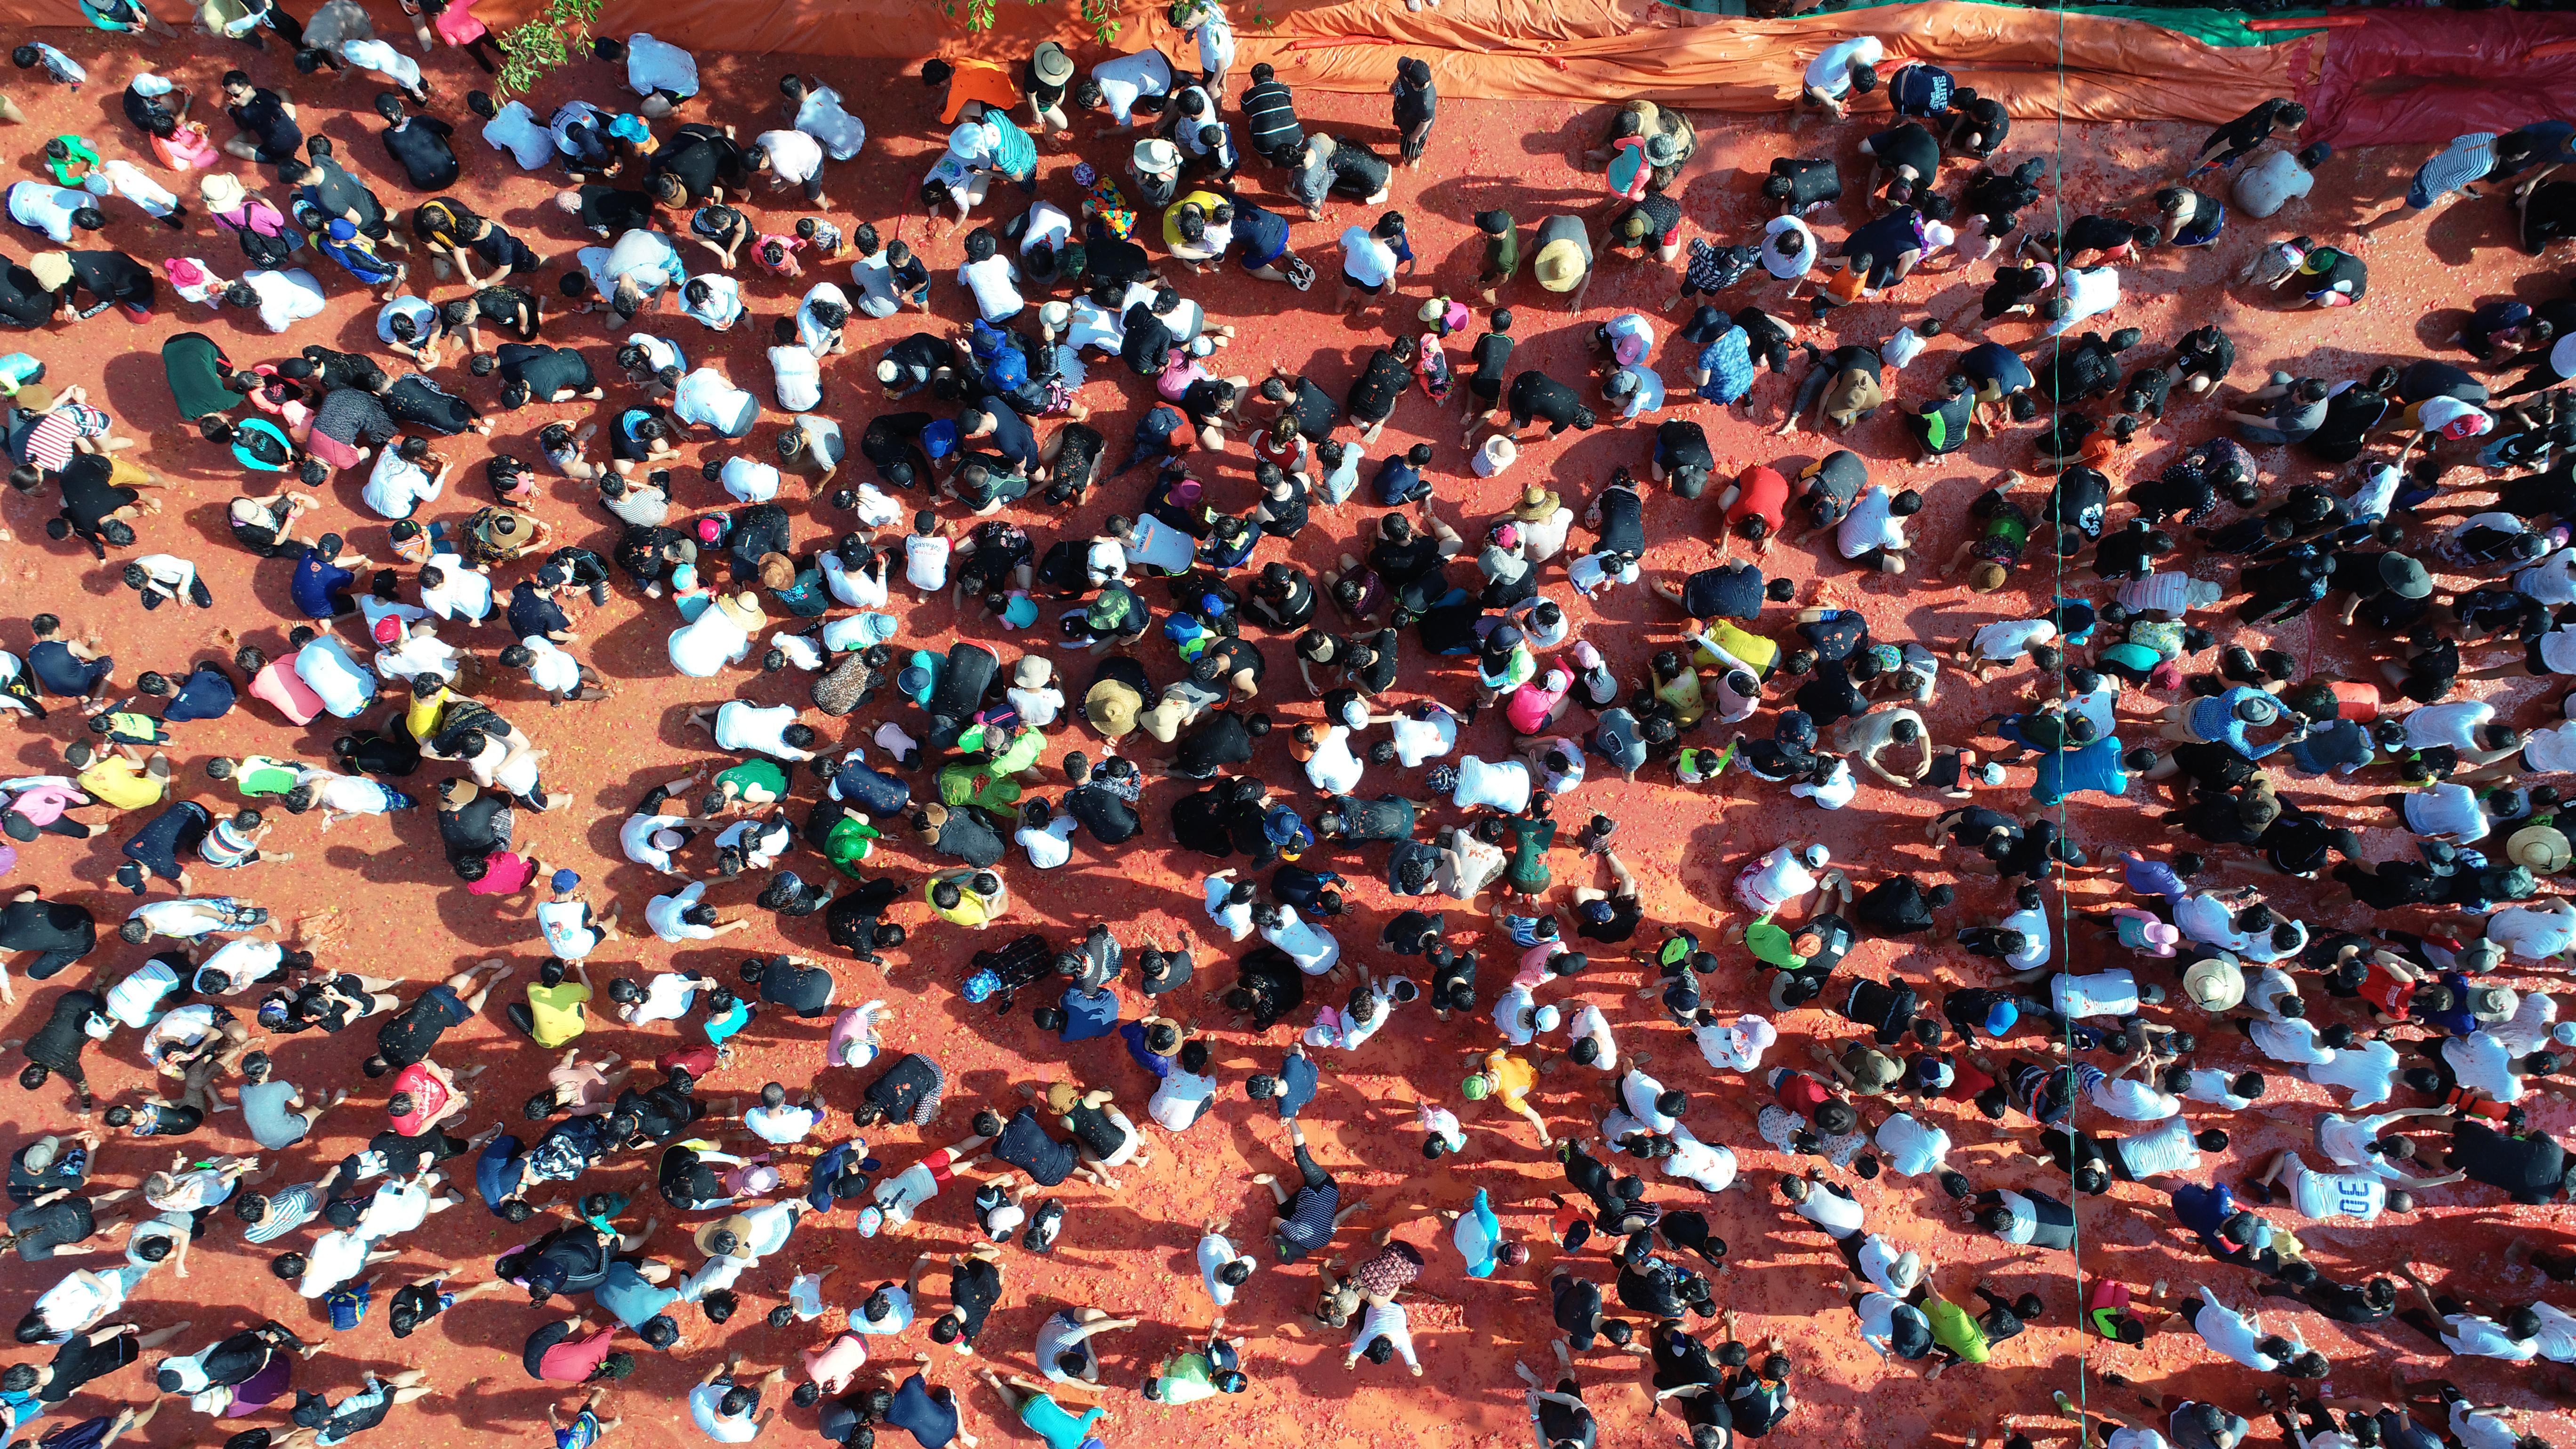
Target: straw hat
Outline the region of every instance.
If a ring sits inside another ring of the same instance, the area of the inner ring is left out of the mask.
[[[747,589],[730,595],[718,595],[714,607],[747,632],[755,633],[765,624],[765,617],[757,595]]]
[[[2247,988],[2241,966],[2230,954],[2221,954],[2194,962],[2183,972],[2183,987],[2194,1002],[2205,1011],[2216,1012],[2228,1010],[2242,1003]]]
[[[709,1257],[724,1256],[743,1261],[753,1261],[750,1245],[753,1227],[748,1215],[737,1213],[714,1222],[703,1224],[694,1233],[696,1247]],[[718,1233],[731,1234],[732,1246],[720,1251],[716,1245]]]
[[[2511,860],[2539,875],[2555,874],[2566,870],[2576,855],[2564,834],[2551,825],[2532,825],[2517,831],[2509,840],[2506,853]]]
[[[1032,66],[1040,81],[1050,86],[1061,85],[1074,75],[1075,66],[1061,46],[1054,41],[1045,41],[1036,47],[1032,57]]]
[[[54,292],[71,282],[73,276],[67,253],[60,251],[47,251],[31,255],[27,262],[27,269],[36,279],[44,291]]]
[[[243,205],[247,198],[246,188],[238,178],[230,174],[217,172],[208,174],[200,182],[200,199],[210,211],[230,211]]]
[[[1085,715],[1099,732],[1112,741],[1134,731],[1141,700],[1132,686],[1113,679],[1103,679],[1092,686],[1084,698]]]
[[[1522,522],[1539,522],[1550,518],[1563,506],[1559,493],[1538,484],[1533,484],[1525,488],[1519,500],[1510,511],[1510,516]]]
[[[1532,264],[1535,277],[1544,289],[1554,292],[1570,292],[1582,281],[1588,266],[1580,246],[1570,238],[1560,237],[1540,249]]]

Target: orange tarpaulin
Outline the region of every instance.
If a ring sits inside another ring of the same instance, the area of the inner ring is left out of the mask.
[[[1456,0],[1417,12],[1380,0],[1235,0],[1228,6],[1240,40],[1236,71],[1266,60],[1292,85],[1339,91],[1383,90],[1401,54],[1429,60],[1443,94],[1461,98],[1609,101],[1646,97],[1729,114],[1776,112],[1793,103],[1805,65],[1821,49],[1858,33],[1880,36],[1893,59],[1925,57],[2026,119],[2225,121],[2271,95],[2300,95],[2346,130],[2343,140],[2440,141],[2466,127],[2445,119],[2461,104],[2490,110],[2565,90],[2559,46],[2576,38],[2576,17],[2498,12],[2446,15],[2434,26],[2405,11],[2263,21],[2297,36],[2277,43],[2213,44],[2148,19],[1935,0],[1773,22],[1705,16],[1645,0]],[[936,0],[609,0],[597,25],[606,34],[647,30],[689,49],[873,57],[910,61],[941,53],[981,55],[1016,67],[1041,38],[1062,41],[1082,63],[1153,44],[1194,69],[1197,49],[1170,28],[1163,5],[1126,4],[1116,46],[1101,46],[1071,0],[1032,5],[1000,0],[993,30],[975,34]],[[0,14],[27,26],[73,20],[70,0],[0,0]],[[476,12],[498,29],[539,10],[538,0],[481,0]],[[388,0],[369,0],[391,28],[400,24]]]

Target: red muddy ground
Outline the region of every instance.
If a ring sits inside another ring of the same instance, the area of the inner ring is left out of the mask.
[[[1432,1260],[1412,1317],[1427,1376],[1410,1382],[1397,1368],[1345,1372],[1338,1340],[1307,1326],[1312,1270],[1264,1269],[1242,1293],[1230,1322],[1248,1336],[1246,1399],[1168,1412],[1132,1392],[1139,1374],[1205,1324],[1190,1249],[1210,1215],[1234,1216],[1238,1243],[1257,1243],[1268,1195],[1246,1180],[1280,1167],[1283,1141],[1241,1093],[1108,1196],[1072,1184],[1063,1247],[1048,1261],[1014,1251],[985,1358],[938,1357],[978,1433],[1013,1439],[1018,1425],[996,1423],[997,1404],[966,1372],[977,1361],[1028,1371],[1030,1335],[1060,1305],[1092,1305],[1152,1321],[1106,1347],[1111,1442],[1132,1444],[1178,1430],[1229,1445],[1527,1442],[1515,1357],[1544,1365],[1547,1193],[1562,1180],[1524,1126],[1497,1112],[1478,1124],[1471,1159],[1427,1176],[1412,1131],[1413,1104],[1425,1093],[1456,1101],[1460,1051],[1489,1041],[1481,1021],[1438,1025],[1417,1007],[1332,1077],[1307,1119],[1317,1157],[1378,1208],[1342,1238],[1395,1222]],[[1636,976],[1616,965],[1579,978],[1628,1045],[1692,1095],[1690,1126],[1743,1155],[1743,1179],[1703,1209],[1734,1246],[1719,1292],[1747,1327],[1787,1341],[1803,1406],[1777,1438],[1793,1444],[1955,1443],[2014,1413],[2036,1435],[2064,1434],[2051,1390],[2078,1390],[2075,1288],[2065,1265],[1966,1235],[1929,1190],[1891,1179],[1859,1186],[1873,1223],[1942,1265],[1941,1282],[1963,1297],[1975,1274],[2043,1295],[2050,1313],[1983,1367],[1936,1381],[1882,1367],[1855,1339],[1835,1283],[1839,1265],[1816,1234],[1778,1208],[1770,1185],[1782,1165],[1755,1137],[1746,1085],[1699,1064],[1689,1040],[1632,999]],[[240,363],[310,342],[373,346],[374,304],[329,268],[334,305],[283,340],[239,329],[237,315],[169,308],[146,326],[110,314],[76,330],[11,338],[48,362],[54,382],[87,384],[178,486],[143,537],[198,559],[223,606],[149,616],[77,548],[42,541],[50,503],[6,498],[6,523],[18,540],[0,618],[52,610],[109,638],[124,672],[179,669],[218,648],[219,628],[278,652],[284,642],[286,564],[251,566],[221,526],[238,479],[227,455],[176,429],[157,346],[183,326],[217,337]],[[2341,234],[2400,187],[2420,155],[2369,151],[2340,156],[2276,228],[2242,219],[2208,252],[2160,253],[2125,278],[2131,303],[2104,326],[2141,325],[2154,343],[2217,319],[2238,339],[2241,382],[2277,365],[2332,378],[2441,349],[2465,307],[2513,292],[2529,301],[2558,284],[2509,246],[2508,213],[2499,200],[2382,236],[2369,305],[2335,314],[2275,314],[2224,285],[2266,237]],[[1424,167],[1398,174],[1421,258],[1394,306],[1333,318],[1327,292],[1180,276],[1240,336],[1222,370],[1257,377],[1275,360],[1332,387],[1437,285],[1465,288],[1478,248],[1465,218],[1508,204],[1526,225],[1567,206],[1598,209],[1580,153],[1601,134],[1606,107],[1453,103],[1443,111]],[[567,802],[532,825],[535,849],[616,896],[633,919],[652,884],[616,854],[615,827],[648,785],[710,757],[681,721],[689,707],[738,693],[764,703],[805,700],[803,677],[673,677],[662,650],[668,610],[626,593],[579,622],[581,649],[620,689],[613,702],[549,712],[512,686],[494,696],[549,749],[548,783]],[[427,818],[364,821],[315,834],[315,817],[289,822],[272,842],[298,859],[222,882],[286,917],[335,908],[347,918],[332,965],[432,982],[466,961],[509,956],[524,974],[545,955],[527,916],[465,895],[441,862]],[[1723,881],[1749,855],[1788,837],[1822,839],[1864,880],[1889,867],[1937,869],[1918,827],[1930,800],[1869,786],[1838,816],[1762,791],[1691,795],[1653,778],[1594,783],[1572,805],[1622,820],[1620,849],[1646,879],[1651,923],[1725,920]],[[866,967],[842,970],[844,1000],[884,995],[898,1010],[889,1038],[939,1057],[956,1085],[946,1117],[925,1136],[945,1142],[979,1103],[1015,1104],[1019,1085],[1068,1072],[1141,1105],[1146,1083],[1113,1040],[1066,1052],[1020,1016],[1004,1022],[954,996],[969,942],[914,901],[898,909],[915,934],[884,982]],[[537,1312],[503,1298],[470,1303],[401,1345],[377,1314],[298,1374],[298,1386],[345,1393],[358,1367],[406,1362],[428,1368],[439,1390],[379,1436],[440,1445],[543,1432],[544,1390],[515,1361]],[[842,1263],[835,1296],[849,1301],[871,1281],[901,1277],[913,1250],[963,1245],[968,1193],[952,1192],[909,1240],[817,1227],[747,1279],[745,1312],[724,1333],[689,1323],[692,1347],[648,1362],[615,1398],[632,1441],[697,1443],[680,1397],[724,1339],[758,1368],[792,1360],[814,1337],[759,1320],[780,1299],[793,1261]],[[246,59],[354,163],[381,175],[371,81],[295,77],[278,57],[185,43],[137,54],[58,37],[93,69],[81,93],[13,87],[33,122],[12,136],[15,176],[47,135],[74,130],[131,153],[116,93],[138,67],[156,65],[211,98],[218,73]],[[1013,927],[1074,934],[1096,919],[1126,938],[1189,936],[1207,959],[1196,882],[1204,863],[1172,851],[1089,852],[1049,878],[1015,863]],[[2446,1189],[2420,1218],[2301,1233],[2320,1265],[2338,1276],[2390,1268],[2402,1253],[2479,1291],[2530,1296],[2534,1274],[2497,1277],[2513,1229],[2549,1215]],[[829,172],[831,195],[915,243],[945,277],[961,259],[904,211],[938,140],[917,81],[859,62],[800,68],[838,86],[874,133],[861,161]],[[1624,464],[1643,469],[1650,435],[1611,427],[1532,447],[1514,473],[1491,482],[1467,476],[1451,414],[1410,396],[1371,456],[1431,440],[1445,518],[1480,524],[1528,480],[1550,479],[1570,501]],[[221,1213],[186,1279],[148,1283],[133,1310],[146,1327],[193,1319],[188,1345],[268,1315],[329,1336]],[[2176,128],[2021,123],[2008,158],[2063,149],[2068,212],[2139,204],[2198,139]],[[1848,168],[1865,126],[1793,136],[1776,120],[1705,124],[1683,197],[1694,227],[1729,239],[1757,230],[1764,209],[1747,181],[1770,157],[1832,146]],[[2080,1206],[2087,1276],[2172,1277],[2178,1295],[2205,1278],[2229,1302],[2251,1293],[2248,1280],[2207,1272],[2163,1216],[2161,1195],[2129,1185]],[[1842,440],[1929,496],[1919,531],[1929,559],[1944,559],[1996,471],[2028,457],[2025,434],[1989,441],[1943,466],[1910,471],[1893,409]],[[463,112],[469,69],[442,58],[440,113],[466,121],[461,189],[477,208],[566,260],[578,238],[543,205],[547,184],[481,145]],[[2022,596],[1974,597],[1934,578],[1836,580],[1882,635],[1948,645],[1979,622],[2028,613]],[[1672,276],[1610,263],[1583,318],[1523,283],[1516,303],[1522,362],[1581,369],[1590,325],[1627,308],[1653,311]],[[313,1090],[356,1083],[361,1099],[285,1163],[299,1181],[376,1129],[382,1089],[361,1082],[362,1034],[279,1043],[280,1074]],[[2213,1395],[2259,1419],[2255,1378],[2169,1336],[2136,1351],[2094,1344],[2082,1385],[2100,1397],[2106,1368],[2152,1391]],[[232,803],[205,780],[205,757],[248,750],[321,758],[333,731],[288,729],[254,703],[216,724],[186,726],[177,750],[182,786],[210,804]],[[1520,1274],[1477,1283],[1416,1217],[1491,1191],[1510,1231],[1541,1243]],[[466,1283],[488,1275],[490,1256],[520,1238],[474,1205],[438,1219],[408,1243],[385,1284],[448,1266]],[[516,1113],[546,1062],[496,1019],[452,1033],[442,1059],[492,1066],[473,1124]],[[594,958],[601,978],[638,963],[726,971],[749,949],[825,951],[818,921],[762,925],[707,950],[627,939]],[[815,1080],[821,1026],[763,1020],[709,1090],[719,1096]],[[71,846],[57,837],[24,850],[16,878],[88,903],[112,924],[131,903],[110,884],[116,839]],[[2335,1359],[2334,1392],[2380,1394],[2392,1366],[2418,1379],[2444,1372],[2406,1331],[2360,1340],[2303,1318],[2309,1341]],[[1576,612],[1631,680],[1676,637],[1674,618],[1641,587]],[[694,112],[739,125],[746,137],[774,120],[779,58],[704,57],[709,96]],[[1838,336],[1883,339],[1899,322],[1949,312],[1985,274],[1934,270],[1836,319]],[[2263,1113],[2229,1119],[2231,1179],[2305,1141],[2319,1092],[2288,1086]],[[766,325],[804,285],[746,275],[754,321],[721,338],[672,322],[766,398]],[[1676,577],[1710,557],[1715,506],[1656,495],[1650,577]],[[1651,1423],[1630,1362],[1607,1352],[1580,1365],[1610,1443],[1674,1433]],[[828,369],[825,409],[854,433],[875,406],[873,350],[915,324],[853,321],[854,356]],[[1796,466],[1821,444],[1702,409],[1724,472],[1759,461]],[[198,219],[184,240],[113,204],[109,240],[153,261],[182,249],[233,275],[238,256]],[[2071,830],[2098,858],[2162,838],[2138,799],[2069,810]],[[1041,162],[1046,194],[1070,206],[1077,160],[1120,165],[1130,138],[1088,118]],[[1982,979],[1983,967],[1943,946],[1860,949],[1861,969],[1898,971],[1930,990]],[[1976,687],[1945,679],[1934,724],[1944,744],[2033,681],[2026,673]],[[560,533],[603,550],[612,535],[587,486],[550,479],[544,511]],[[1308,115],[1392,151],[1383,97],[1301,95]],[[2474,1396],[2540,1411],[2544,1376],[2466,1361],[2450,1371]],[[1285,1033],[1259,1043],[1229,1032],[1212,1000],[1185,1003],[1217,1029],[1229,1084],[1275,1066]],[[61,1092],[0,1094],[6,1141],[74,1126]],[[144,953],[114,942],[52,987],[27,988],[5,1029],[22,1036],[56,989],[95,970],[103,985]],[[357,508],[358,477],[335,481],[320,524],[383,556],[384,524]],[[1580,1072],[1551,1076],[1540,1099],[1564,1133],[1592,1131],[1593,1085]],[[440,444],[466,482],[424,517],[460,518],[478,503],[485,444],[470,436]],[[20,728],[13,769],[49,769],[78,725],[70,712]],[[1319,514],[1294,558],[1324,568],[1374,513]],[[2135,466],[2206,435],[2216,408],[2179,400]],[[1106,489],[1075,519],[1031,516],[1039,545],[1133,506],[1133,485]],[[492,442],[530,457],[542,423],[592,415],[581,405],[508,416]],[[2354,664],[2330,625],[2302,621],[2281,632],[2320,669]],[[1329,279],[1335,236],[1374,209],[1297,225],[1295,244]],[[904,644],[943,647],[955,622],[944,599],[904,610]],[[1264,701],[1284,722],[1312,718],[1284,639],[1263,640],[1290,695]],[[609,101],[618,78],[591,64],[544,87],[539,111],[574,93]],[[1813,1010],[1786,1019],[1775,1060],[1798,1063],[1834,1021]],[[145,1080],[128,1041],[93,1069],[103,1103]],[[1387,906],[1364,882],[1339,928],[1346,944],[1372,942]],[[1139,403],[1109,380],[1088,390],[1120,448]],[[123,1185],[158,1163],[160,1148],[118,1145],[105,1154],[104,1182]],[[95,1385],[76,1406],[98,1412],[149,1391],[139,1369]],[[171,1404],[148,1437],[166,1446],[223,1432]],[[1711,1003],[1734,1010],[1759,1004],[1741,958],[1731,958]],[[584,1044],[638,1058],[671,1038],[596,1028]],[[590,347],[610,375],[603,333],[589,318],[549,326],[549,339]],[[1920,399],[1961,344],[1945,338],[1903,380]],[[1239,450],[1213,473],[1219,503],[1241,507],[1247,467]],[[47,1267],[0,1269],[17,1306],[55,1279]],[[1989,882],[1965,885],[1959,919],[1992,919],[2001,894]],[[697,450],[674,473],[691,508],[726,501],[695,476]],[[1776,548],[1764,561],[1803,582],[1818,571],[1808,548]],[[1455,702],[1471,685],[1454,663],[1419,681]],[[2316,471],[2282,454],[2265,455],[2275,491]],[[1765,375],[1754,415],[1776,422],[1789,384]],[[1971,1154],[1981,1185],[2043,1180]],[[697,1260],[667,1225],[648,1250],[685,1268]],[[1046,756],[1100,747],[1086,728],[1061,729]],[[909,1131],[884,1134],[877,1149],[895,1165],[919,1151]],[[221,1117],[191,1150],[248,1145]],[[844,527],[841,516],[799,518],[810,547]],[[1499,722],[1481,720],[1464,749],[1506,747]],[[791,1409],[770,1432],[809,1442],[810,1416]],[[1668,345],[1659,360],[1681,397],[1688,356]],[[751,881],[715,892],[728,914],[750,909]],[[821,1084],[839,1113],[856,1099],[847,1073]],[[2113,888],[2097,870],[2074,883],[2075,906]],[[1948,1124],[1962,1146],[1988,1140],[1974,1119]],[[1264,749],[1264,769],[1288,774],[1284,737]],[[640,1162],[600,1175],[645,1192]],[[969,635],[1015,655],[1046,641]],[[795,211],[763,205],[763,230],[785,230]],[[1682,1205],[1701,1194],[1657,1180],[1655,1196]],[[941,317],[960,323],[962,298],[946,279]],[[0,623],[0,643],[23,650],[23,622]],[[2096,952],[2076,931],[2073,959],[2089,969]]]

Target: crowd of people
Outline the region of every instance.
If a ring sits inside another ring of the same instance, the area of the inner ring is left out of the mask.
[[[1395,60],[1387,126],[1315,124],[1212,0],[1172,5],[1178,50],[941,59],[858,100],[791,69],[765,119],[702,94],[698,57],[647,33],[599,40],[517,100],[469,0],[420,0],[390,36],[353,0],[208,4],[188,42],[144,0],[81,0],[100,41],[14,48],[31,84],[122,86],[107,127],[53,136],[10,190],[0,318],[31,332],[0,364],[13,488],[45,517],[0,695],[34,769],[0,782],[0,994],[20,1019],[6,1233],[27,1273],[0,1441],[102,1449],[166,1417],[229,1449],[329,1448],[449,1390],[395,1344],[475,1298],[522,1348],[559,1449],[685,1415],[707,1438],[976,1445],[972,1414],[1078,1449],[1160,1412],[1423,1358],[1410,1310],[1484,1292],[1541,1449],[1594,1449],[1609,1387],[1638,1382],[1690,1449],[1800,1430],[1800,1364],[1733,1301],[1787,1265],[1729,1256],[1728,1229],[1840,1260],[1827,1327],[1873,1350],[1872,1377],[1981,1371],[2034,1327],[2081,1335],[2053,1404],[2002,1402],[1965,1435],[2099,1434],[2111,1449],[2236,1449],[2264,1413],[2298,1449],[2546,1449],[2531,1411],[2570,1392],[2576,1240],[2523,1229],[2435,1281],[2420,1212],[2562,1205],[2576,1180],[2549,1129],[2576,1035],[2550,994],[2576,941],[2555,773],[2576,757],[2576,414],[2576,303],[2488,299],[2351,376],[2240,364],[2225,308],[2354,308],[2427,212],[2506,207],[2532,257],[2576,228],[2576,124],[2547,120],[2439,148],[2388,210],[2346,227],[2304,199],[2333,155],[2292,100],[2265,101],[2131,196],[2070,198],[2000,104],[1858,32],[1811,57],[1748,230],[1708,224],[1693,119],[1643,99],[1586,122],[1597,199],[1541,200],[1498,182],[1452,216],[1386,209],[1398,176],[1447,146],[1431,62]],[[1179,1164],[1193,1205],[1163,1222],[1195,1266],[1128,1315],[1055,1296],[1030,1342],[985,1331],[1154,1163]],[[176,423],[139,430],[49,344],[111,309],[150,331]],[[2180,256],[2199,325],[2162,338],[2122,324],[2122,275]],[[421,864],[457,910],[398,943],[366,900],[379,871]],[[2504,1401],[2383,1369],[2409,1356],[2527,1364]],[[2118,1207],[2151,1212],[2158,1274],[2102,1272],[2093,1242]],[[1314,324],[1364,336],[1349,365],[1237,361]],[[1306,1131],[1362,1121],[1430,1166],[1390,1172]],[[193,1254],[266,1269],[235,1302],[178,1286]],[[418,1271],[411,1241],[467,1220],[501,1246]],[[1925,509],[1972,447],[2007,460],[1962,509]],[[1125,916],[1158,871],[1191,892],[1180,930]],[[657,1353],[704,1373],[666,1397],[610,1393]],[[1202,303],[1226,264],[1265,285],[1229,321]],[[526,176],[550,199],[507,217],[466,200]],[[767,397],[722,366],[738,327],[768,361]],[[2179,1377],[2139,1382],[2155,1339],[2199,1339]],[[1600,281],[1661,305],[1570,322]],[[1248,1288],[1312,1305],[1258,1324],[1228,1313]],[[162,500],[222,478],[222,528]],[[2321,1317],[2376,1358],[2338,1365],[2308,1340]],[[1293,1319],[1345,1352],[1282,1368]],[[972,1087],[993,1042],[1036,1075]],[[930,141],[884,207],[894,136]],[[2286,1114],[2304,1146],[2230,1149]],[[656,733],[645,695],[702,680]]]

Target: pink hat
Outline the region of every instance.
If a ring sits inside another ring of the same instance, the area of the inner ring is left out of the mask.
[[[389,614],[378,619],[374,626],[373,637],[378,644],[393,644],[403,637],[403,626],[399,617]]]
[[[2159,922],[2149,922],[2143,928],[2143,933],[2148,944],[2156,946],[2172,946],[2179,942],[2180,936],[2178,929],[2172,925]]]
[[[1516,524],[1507,522],[1497,525],[1491,532],[1490,537],[1496,545],[1507,549],[1517,546],[1520,539],[1520,533]]]

